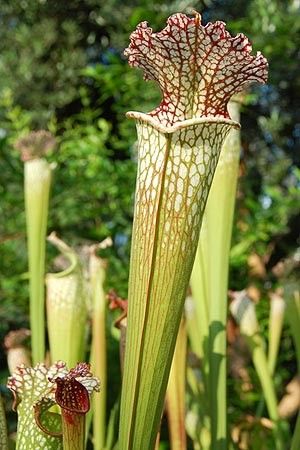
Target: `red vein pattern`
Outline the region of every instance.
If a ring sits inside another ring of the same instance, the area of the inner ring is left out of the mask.
[[[192,19],[183,14],[179,13],[171,16],[167,21],[167,26],[161,31],[154,34],[146,22],[141,22],[131,35],[130,44],[124,53],[127,57],[130,65],[143,69],[145,79],[151,79],[157,81],[162,92],[163,98],[158,108],[148,114],[159,121],[161,125],[172,126],[177,122],[192,118],[211,117],[230,118],[227,109],[227,104],[231,96],[245,88],[250,82],[266,83],[268,63],[259,51],[255,56],[251,55],[252,47],[247,37],[241,33],[232,38],[225,28],[225,23],[219,21],[202,26],[199,13]]]
[[[83,363],[78,363],[75,368],[68,371],[65,362],[59,361],[48,368],[42,363],[36,365],[34,368],[21,365],[8,380],[7,386],[13,393],[15,400],[14,405],[18,412],[18,450],[35,450],[49,448],[53,443],[53,448],[58,449],[62,448],[56,437],[52,436],[47,436],[38,427],[35,423],[34,416],[34,406],[43,401],[49,402],[53,402],[57,395],[57,388],[59,391],[60,400],[65,401],[70,400],[69,411],[73,407],[77,410],[84,412],[89,409],[89,400],[88,396],[94,391],[99,391],[99,380],[91,374],[89,364]],[[66,385],[66,391],[62,393],[63,385]],[[75,393],[79,394],[78,398],[74,399]]]
[[[159,404],[163,399],[161,392],[166,389],[170,359],[173,352],[177,330],[197,245],[202,217],[222,143],[231,128],[238,125],[227,120],[218,120],[188,125],[172,133],[164,133],[141,119],[137,121],[139,158],[131,257],[128,298],[129,316],[126,340],[126,348],[130,349],[125,356],[125,368],[130,368],[130,376],[126,378],[124,374],[123,398],[127,398],[121,404],[121,445],[119,450],[150,448],[151,436],[156,429],[158,416],[154,417],[148,402]],[[132,422],[129,433],[126,437],[122,427],[125,419],[135,408],[138,425]],[[140,439],[149,439],[146,444]],[[135,388],[135,397],[131,394]]]
[[[40,401],[45,396],[49,401],[54,400],[54,384],[48,379],[54,377],[64,377],[68,372],[65,363],[58,361],[49,368],[42,364],[38,364],[33,368],[22,365],[16,369],[15,373],[8,379],[7,387],[12,391],[15,399],[14,405],[17,409],[18,414],[17,447],[20,450],[62,449],[61,441],[56,437],[47,435],[36,425],[34,415],[34,405]]]

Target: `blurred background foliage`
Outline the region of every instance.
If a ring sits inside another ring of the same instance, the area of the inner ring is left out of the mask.
[[[50,0],[11,0],[1,2],[0,17],[0,177],[0,340],[8,330],[28,325],[27,265],[23,195],[23,166],[13,144],[19,136],[32,129],[47,128],[57,136],[58,150],[48,157],[55,164],[54,177],[50,206],[49,231],[56,230],[61,237],[72,245],[101,240],[108,235],[112,236],[115,245],[104,254],[110,262],[106,289],[113,288],[126,297],[130,240],[136,167],[134,123],[125,118],[125,112],[132,109],[148,112],[159,102],[159,91],[153,83],[143,81],[141,73],[128,67],[122,52],[129,42],[129,35],[140,20],[147,20],[154,30],[160,30],[170,14],[176,12],[191,13],[194,8],[202,13],[204,23],[223,19],[232,33],[245,32],[253,42],[255,51],[259,49],[268,58],[270,67],[269,84],[253,87],[242,110],[242,151],[235,226],[231,256],[230,289],[241,289],[253,285],[264,302],[259,310],[262,319],[266,313],[267,292],[281,283],[273,269],[282,260],[296,254],[299,247],[299,192],[300,176],[299,165],[300,113],[299,109],[300,75],[299,71],[300,19],[298,0],[258,0],[164,1],[76,0],[70,1]],[[280,358],[292,365],[293,354],[288,334],[283,344],[289,349]],[[49,247],[49,264],[53,255]],[[5,365],[3,354],[1,364]]]

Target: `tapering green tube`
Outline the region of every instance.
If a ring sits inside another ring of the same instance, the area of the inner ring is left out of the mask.
[[[32,359],[34,364],[43,361],[45,356],[45,310],[44,287],[45,263],[45,251],[49,196],[51,180],[51,167],[43,157],[47,153],[55,147],[55,140],[51,133],[45,130],[41,130],[36,132],[31,132],[26,136],[21,138],[15,143],[15,147],[21,152],[21,158],[24,162],[24,186],[27,244],[28,249],[29,279],[30,315],[31,340],[32,348]]]
[[[95,450],[104,450],[106,435],[106,410],[107,388],[107,382],[106,353],[107,349],[106,342],[106,313],[107,301],[103,286],[106,273],[106,262],[102,259],[92,252],[90,258],[89,266],[92,302],[92,335],[91,358],[91,365],[94,375],[98,377],[101,382],[101,395],[94,398],[92,403],[93,409],[93,442]]]
[[[171,450],[187,450],[187,441],[185,427],[185,412],[186,414],[185,401],[186,375],[186,362],[187,340],[186,323],[184,317],[181,322],[178,334],[172,363],[170,373],[166,395],[166,410],[168,418],[168,424],[170,440]]]
[[[45,356],[45,301],[44,297],[45,255],[47,224],[49,196],[51,180],[51,168],[45,159],[33,159],[25,163],[24,185],[25,199],[27,238],[28,251],[29,273],[30,311],[30,321],[33,364],[43,361]]]
[[[226,386],[227,382],[226,365],[226,344],[227,300],[229,255],[233,220],[240,151],[240,129],[233,129],[225,140],[220,156],[205,209],[198,247],[191,279],[192,294],[194,301],[198,332],[202,341],[194,345],[194,349],[200,345],[203,356],[202,366],[205,370],[207,393],[210,399],[211,434],[213,450],[227,450],[227,399]],[[230,115],[235,121],[239,122],[240,103],[232,100],[229,104]]]
[[[139,450],[143,448],[153,448],[161,414],[168,377],[178,329],[199,235],[201,219],[222,143],[231,128],[238,125],[228,120],[201,120],[189,121],[176,129],[162,130],[156,128],[149,122],[138,120],[139,152],[139,163],[132,245],[128,300],[129,304],[124,376],[122,392],[120,450]],[[129,410],[133,412],[131,418],[127,422]]]

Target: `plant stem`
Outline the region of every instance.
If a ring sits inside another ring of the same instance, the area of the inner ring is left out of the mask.
[[[208,275],[207,282],[208,286],[209,322],[209,375],[210,385],[209,389],[211,413],[211,445],[214,450],[227,450],[227,387],[226,342],[227,301],[229,255],[233,220],[240,149],[240,129],[231,131],[223,146],[209,196],[204,216],[204,231],[206,226],[208,239],[206,252],[208,268]],[[230,101],[229,107],[231,118],[239,123],[240,115],[240,103]]]
[[[270,419],[273,421],[274,425],[273,431],[276,449],[279,450],[284,450],[285,446],[283,440],[279,422],[279,416],[277,406],[277,400],[274,385],[274,383],[269,370],[268,363],[264,349],[264,345],[260,335],[256,333],[255,335],[246,337],[249,345],[252,351],[252,355],[253,363],[261,384],[266,402]]]
[[[32,339],[32,356],[33,364],[44,361],[45,352],[45,322],[44,313],[45,309],[44,298],[45,251],[49,196],[51,177],[51,170],[49,164],[43,159],[36,159],[25,162],[24,186],[28,251],[29,267],[30,316],[30,323]]]
[[[73,412],[72,413],[64,409],[61,410],[62,420],[63,444],[63,450],[85,450],[85,414],[77,414]]]
[[[207,288],[208,290],[207,281],[208,277],[207,272],[207,264],[205,264],[205,253],[203,245],[198,245],[190,282],[192,293],[192,299],[188,301],[188,305],[190,305],[192,309],[191,313],[188,312],[189,316],[189,335],[191,342],[191,347],[192,349],[202,361],[203,372],[203,376],[208,377],[208,351],[209,321],[209,310],[208,295]],[[200,235],[201,237],[202,232],[201,230]]]
[[[223,145],[211,188],[205,209],[198,247],[191,279],[192,295],[195,301],[195,314],[201,341],[197,344],[201,349],[198,355],[202,360],[206,382],[206,393],[210,400],[210,409],[212,441],[212,449],[217,450],[227,450],[227,425],[226,364],[226,338],[228,274],[229,256],[237,181],[240,149],[240,130],[231,130]],[[240,102],[233,101],[229,103],[230,116],[238,123],[239,119]]]
[[[186,450],[187,444],[185,426],[185,397],[186,375],[186,348],[187,342],[186,325],[184,319],[183,319],[180,326],[171,368],[166,396],[166,407],[168,419],[169,432],[171,449],[174,450]]]
[[[271,296],[271,300],[269,320],[268,339],[268,364],[270,375],[273,376],[275,370],[280,343],[280,339],[282,334],[283,323],[285,312],[285,304],[284,299],[279,295],[274,292]],[[264,409],[265,403],[264,396],[262,396],[256,410],[256,416],[261,417]]]
[[[118,398],[112,409],[110,413],[110,416],[108,422],[107,429],[105,446],[105,450],[111,450],[115,447],[116,435],[117,435],[118,423],[120,404],[119,400]]]
[[[106,298],[103,286],[105,275],[105,269],[106,265],[104,260],[96,256],[93,252],[90,257],[90,281],[91,285],[93,309],[92,320],[92,335],[91,358],[91,365],[94,375],[100,379],[101,383],[101,395],[94,397],[92,401],[93,409],[93,442],[95,450],[103,450],[105,445],[106,403],[107,377],[106,370],[106,334],[105,330],[106,324]]]
[[[268,358],[268,362],[269,370],[272,377],[275,370],[282,331],[285,312],[285,303],[283,298],[275,293],[271,295],[271,301],[269,321]]]

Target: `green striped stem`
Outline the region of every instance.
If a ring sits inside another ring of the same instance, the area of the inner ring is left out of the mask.
[[[238,172],[238,167],[240,152],[240,130],[236,129],[231,131],[222,148],[219,160],[205,209],[198,247],[191,279],[192,296],[195,302],[195,313],[200,342],[192,344],[195,352],[200,344],[202,352],[197,356],[202,357],[202,366],[210,400],[210,410],[212,446],[214,450],[227,450],[227,434],[226,353],[227,296],[229,256]],[[236,101],[230,101],[229,106],[230,116],[238,123],[239,119],[240,103]]]
[[[106,310],[107,304],[106,295],[103,286],[106,274],[106,262],[95,254],[97,247],[92,247],[89,262],[89,268],[92,302],[92,333],[91,356],[91,365],[93,373],[101,380],[101,395],[93,398],[92,411],[93,409],[93,440],[94,450],[103,450],[105,446],[106,430],[106,402],[107,394],[106,341]],[[107,245],[111,245],[111,241],[107,241]]]
[[[128,302],[129,306],[124,375],[122,391],[120,435],[120,450],[137,450],[143,448],[153,448],[161,414],[168,377],[178,329],[199,235],[201,219],[222,143],[231,128],[238,125],[231,120],[202,119],[187,121],[176,128],[163,130],[153,126],[148,120],[141,120],[144,115],[139,115],[138,121],[139,151],[139,162],[132,244]]]
[[[179,330],[176,343],[166,394],[166,410],[168,418],[168,423],[170,440],[171,450],[186,450],[187,446],[187,443],[185,427],[185,397],[186,375],[186,358],[187,336],[185,319],[182,319]]]
[[[29,269],[30,314],[31,341],[32,343],[32,359],[34,364],[43,361],[45,356],[45,311],[44,288],[45,264],[45,252],[47,223],[49,196],[51,180],[51,168],[45,159],[35,159],[25,162],[24,171],[24,181],[27,237]]]
[[[21,152],[21,158],[24,162],[24,190],[28,255],[29,271],[30,320],[33,364],[35,364],[44,360],[45,352],[45,323],[44,312],[45,308],[44,293],[45,253],[47,222],[50,186],[51,182],[51,167],[43,157],[46,154],[55,147],[55,140],[51,133],[44,130],[41,130],[36,132],[32,132],[21,138],[15,143],[15,147]]]
[[[62,422],[63,444],[63,450],[85,450],[86,446],[85,445],[85,419],[86,419],[84,414],[71,414],[67,411],[62,410]]]

